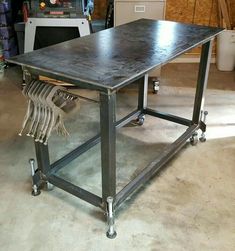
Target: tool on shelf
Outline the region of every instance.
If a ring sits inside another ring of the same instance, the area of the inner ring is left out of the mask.
[[[94,8],[94,0],[31,0],[29,4],[29,1],[24,1],[28,3],[28,7],[29,17],[56,17],[71,18],[88,16],[93,12]]]

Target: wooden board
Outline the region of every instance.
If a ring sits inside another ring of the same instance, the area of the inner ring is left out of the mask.
[[[203,0],[205,1],[197,0],[167,0],[166,11],[166,19],[168,20],[179,21],[187,23],[193,23],[197,24],[213,26],[217,26],[217,4],[215,0]]]
[[[231,5],[231,11],[232,19],[231,17],[232,20],[232,24],[234,28],[235,26],[235,1],[233,0],[234,1],[230,1]]]
[[[216,0],[203,0],[205,1],[197,0],[167,0],[166,9],[166,20],[178,21],[180,22],[187,23],[191,23],[210,26],[214,26],[214,27],[218,26],[218,18],[217,11],[218,7],[217,2]],[[195,48],[197,49],[192,50],[189,54],[200,54],[200,48]],[[214,45],[213,51],[215,54],[215,47]]]
[[[39,80],[51,83],[52,84],[62,86],[73,86],[72,84],[63,82],[58,80],[53,79],[43,76],[39,76]]]
[[[105,0],[95,0],[94,3],[95,7],[93,15],[92,14],[93,19],[105,19],[107,7],[107,2],[109,1]]]
[[[166,20],[178,21],[188,23],[192,23],[205,25],[216,26],[218,25],[218,7],[217,0],[176,0],[166,0]],[[108,0],[95,0],[95,10],[93,16],[94,19],[104,19],[106,14],[107,4]],[[231,10],[231,19],[234,27],[235,25],[235,0],[230,0]]]
[[[228,7],[226,1],[224,0],[218,0],[218,4],[219,4],[221,9],[222,15],[225,21],[225,25],[226,25],[225,27],[230,30],[231,30],[231,24],[230,17],[229,15],[230,11],[228,11]],[[229,7],[230,9],[230,6]]]

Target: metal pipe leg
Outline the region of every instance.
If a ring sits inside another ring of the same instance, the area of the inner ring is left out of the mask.
[[[141,112],[136,119],[131,121],[131,124],[134,126],[142,126],[144,123],[145,119],[145,115],[143,112],[143,110],[147,108],[148,89],[148,74],[145,74],[145,76],[138,80],[138,107],[137,107]]]
[[[206,123],[206,118],[208,114],[208,111],[204,111],[202,115],[202,121],[205,125]],[[199,138],[201,142],[205,142],[206,141],[206,137],[205,132],[207,131],[202,131],[201,137]]]
[[[113,208],[113,197],[108,197],[107,200],[107,215],[108,231],[106,232],[106,236],[111,239],[114,239],[117,235],[117,234],[114,227],[115,225],[115,220]]]
[[[39,195],[41,193],[38,187],[34,182],[35,168],[35,161],[34,159],[30,159],[29,161],[31,169],[32,181],[32,195],[35,196]]]
[[[196,91],[194,104],[194,108],[192,120],[193,124],[197,124],[196,125],[200,124],[201,112],[204,108],[205,96],[205,92],[207,85],[209,72],[210,66],[210,62],[212,50],[212,40],[202,45],[202,49],[200,62],[199,69],[197,85]]]

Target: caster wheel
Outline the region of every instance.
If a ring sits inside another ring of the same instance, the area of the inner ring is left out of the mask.
[[[197,145],[198,141],[198,136],[196,132],[195,135],[194,133],[190,139],[190,142],[192,146],[193,146]]]
[[[158,80],[154,80],[153,83],[153,94],[157,94],[160,88],[160,81]]]
[[[145,116],[143,115],[141,116],[139,116],[136,121],[139,126],[142,126],[143,125],[145,120]]]

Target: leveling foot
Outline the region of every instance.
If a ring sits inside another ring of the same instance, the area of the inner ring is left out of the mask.
[[[107,215],[108,227],[108,231],[106,232],[106,236],[111,239],[114,239],[117,235],[117,234],[114,228],[115,222],[114,214],[113,209],[113,199],[112,197],[108,197],[107,200]]]

